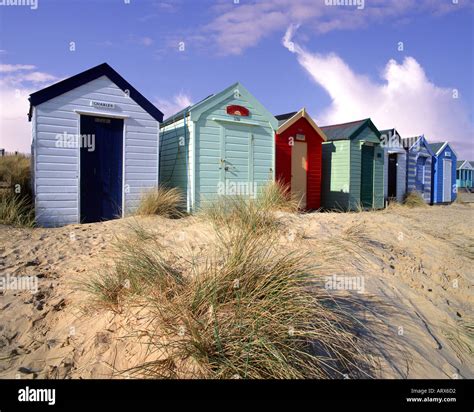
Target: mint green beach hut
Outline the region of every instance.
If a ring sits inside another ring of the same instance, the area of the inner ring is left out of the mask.
[[[278,127],[278,121],[241,83],[235,83],[219,93],[208,97],[194,105],[188,107],[165,120],[160,128],[160,154],[159,177],[160,185],[179,188],[184,196],[188,213],[195,211],[207,201],[215,200],[220,195],[233,195],[254,196],[261,187],[275,179],[275,132]]]
[[[327,141],[323,143],[322,158],[322,206],[327,209],[356,210],[360,208],[369,209],[379,209],[384,207],[384,150],[381,146],[381,134],[370,119],[366,119],[347,123],[328,126],[321,128],[327,137]]]

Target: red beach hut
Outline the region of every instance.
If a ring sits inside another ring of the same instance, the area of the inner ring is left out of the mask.
[[[290,186],[292,196],[300,201],[300,208],[308,210],[321,208],[321,180],[322,158],[322,143],[327,140],[325,134],[317,125],[303,107],[300,111],[276,116],[279,126],[276,135],[276,180]]]

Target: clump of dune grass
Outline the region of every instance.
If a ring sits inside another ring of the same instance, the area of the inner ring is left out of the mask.
[[[426,207],[427,205],[425,201],[420,193],[416,191],[411,191],[406,194],[403,204],[408,207],[412,208],[419,207]]]
[[[142,295],[146,293],[151,289],[158,291],[166,296],[174,290],[176,285],[181,285],[184,281],[181,273],[172,266],[164,256],[162,247],[157,240],[151,240],[147,242],[133,238],[129,239],[125,238],[117,241],[115,245],[116,256],[117,258],[115,268],[118,277],[125,280],[130,293],[137,295]]]
[[[12,225],[14,226],[31,227],[35,225],[35,217],[34,208],[30,199],[26,196],[21,196],[16,194],[10,190],[0,190],[0,224]]]
[[[372,359],[358,338],[356,330],[363,327],[347,310],[322,287],[307,254],[282,250],[275,232],[254,231],[251,227],[239,224],[216,228],[218,240],[205,256],[185,260],[189,263],[178,270],[161,246],[151,237],[145,240],[122,239],[113,272],[117,280],[111,282],[108,276],[98,285],[94,282],[89,291],[119,305],[127,299],[133,300],[150,313],[150,322],[147,329],[136,331],[138,337],[147,337],[151,360],[125,371],[140,376],[167,378],[246,378],[251,379],[340,378],[347,374],[352,377],[368,377],[373,364]],[[128,278],[129,283],[125,289],[123,284]],[[104,291],[110,286],[110,294]]]
[[[142,196],[136,214],[139,215],[158,215],[169,218],[180,218],[183,214],[180,208],[183,200],[180,190],[176,188],[157,187],[145,192]]]
[[[299,207],[299,202],[295,199],[291,197],[289,186],[279,182],[270,182],[264,186],[254,197],[239,195],[226,195],[220,196],[212,202],[208,202],[199,210],[199,215],[212,223],[215,228],[226,228],[230,230],[237,228],[244,228],[252,232],[269,231],[275,230],[278,226],[279,222],[274,212],[279,211],[296,212]]]
[[[90,295],[95,306],[102,307],[115,311],[120,311],[122,303],[126,300],[132,300],[140,296],[144,296],[151,290],[158,291],[165,294],[172,293],[176,285],[180,285],[183,281],[181,273],[173,268],[171,264],[163,257],[162,247],[152,234],[144,236],[147,230],[138,225],[132,236],[116,238],[113,244],[113,257],[115,264],[113,268],[106,268],[87,278],[81,279],[77,282],[78,289],[85,291]]]
[[[263,186],[257,196],[257,206],[266,210],[275,210],[280,211],[295,212],[298,210],[301,200],[291,196],[290,186],[280,181],[270,182]]]
[[[237,236],[232,235],[219,251],[219,258],[212,259],[190,282],[179,295],[178,301],[168,307],[166,311],[157,311],[163,315],[162,324],[167,325],[167,343],[158,345],[160,349],[177,359],[192,359],[197,366],[193,371],[195,377],[225,379],[234,377],[248,379],[283,379],[341,377],[350,370],[356,374],[365,374],[361,366],[365,354],[358,348],[357,339],[351,332],[349,318],[330,305],[331,300],[327,294],[316,288],[309,264],[303,256],[292,253],[276,254],[277,245],[263,242],[257,235],[241,233]],[[153,371],[148,364],[148,372],[166,377],[170,371],[159,368]],[[175,324],[181,326],[181,336],[176,336]],[[163,307],[159,297],[154,304],[159,308]]]
[[[128,289],[128,284],[125,278],[121,278],[121,273],[117,271],[104,268],[98,273],[87,278],[76,282],[78,289],[87,293],[89,297],[88,308],[93,307],[109,309],[113,311],[120,311],[121,298]]]
[[[31,159],[29,156],[22,154],[8,154],[0,158],[0,186],[5,187],[24,197],[31,197]]]
[[[34,225],[35,220],[30,178],[30,157],[22,154],[8,154],[0,158],[0,223],[9,225],[30,227]]]
[[[209,202],[203,206],[199,212],[199,216],[208,221],[217,229],[227,228],[227,230],[232,230],[236,228],[249,230],[253,232],[270,231],[275,229],[278,225],[278,221],[271,210],[265,207],[255,199],[244,196],[219,196],[214,202]]]

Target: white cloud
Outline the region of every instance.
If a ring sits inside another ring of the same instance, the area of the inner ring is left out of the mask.
[[[170,116],[171,116],[192,104],[191,98],[188,95],[181,92],[170,99],[169,100],[165,99],[156,99],[154,103],[158,109],[162,111],[164,114],[165,119]]]
[[[472,138],[474,131],[467,112],[460,99],[453,99],[453,89],[439,87],[429,80],[422,66],[412,57],[406,57],[401,64],[392,59],[386,64],[379,81],[375,81],[362,74],[356,73],[338,56],[333,53],[325,55],[311,52],[292,41],[295,27],[290,25],[282,41],[284,46],[297,56],[297,60],[315,83],[325,89],[332,101],[330,106],[316,114],[317,121],[322,125],[338,123],[366,118],[370,117],[380,129],[396,127],[403,137],[423,134],[432,142],[446,140],[450,140],[465,157],[474,157]]]
[[[245,49],[255,46],[264,38],[277,32],[282,32],[287,25],[293,23],[302,23],[312,30],[317,33],[324,33],[335,30],[345,30],[359,28],[369,24],[380,23],[386,20],[392,25],[402,21],[406,23],[412,16],[419,14],[431,14],[438,15],[458,10],[463,7],[472,7],[468,2],[455,4],[451,2],[442,2],[435,0],[365,0],[363,9],[358,9],[357,2],[353,2],[354,6],[327,6],[325,0],[250,0],[236,4],[227,0],[223,0],[213,9],[217,16],[208,24],[201,28],[202,32],[207,34],[217,45],[220,54],[235,55],[241,54]]]
[[[0,73],[10,73],[18,71],[28,70],[32,70],[36,68],[36,66],[32,65],[24,65],[18,64],[14,65],[8,64],[0,64]]]
[[[37,68],[33,65],[18,65],[2,64],[0,67],[0,72],[9,74],[0,78],[0,148],[4,148],[8,151],[18,151],[27,153],[30,151],[31,139],[31,124],[27,119],[27,114],[29,110],[29,105],[28,98],[31,93],[47,86],[58,78],[50,74],[37,71],[31,71]]]

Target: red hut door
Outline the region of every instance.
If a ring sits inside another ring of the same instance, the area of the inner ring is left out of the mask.
[[[307,203],[306,199],[307,191],[307,142],[295,141],[292,148],[291,171],[291,189],[292,197],[296,199],[299,203],[299,207],[303,209],[306,208]]]

